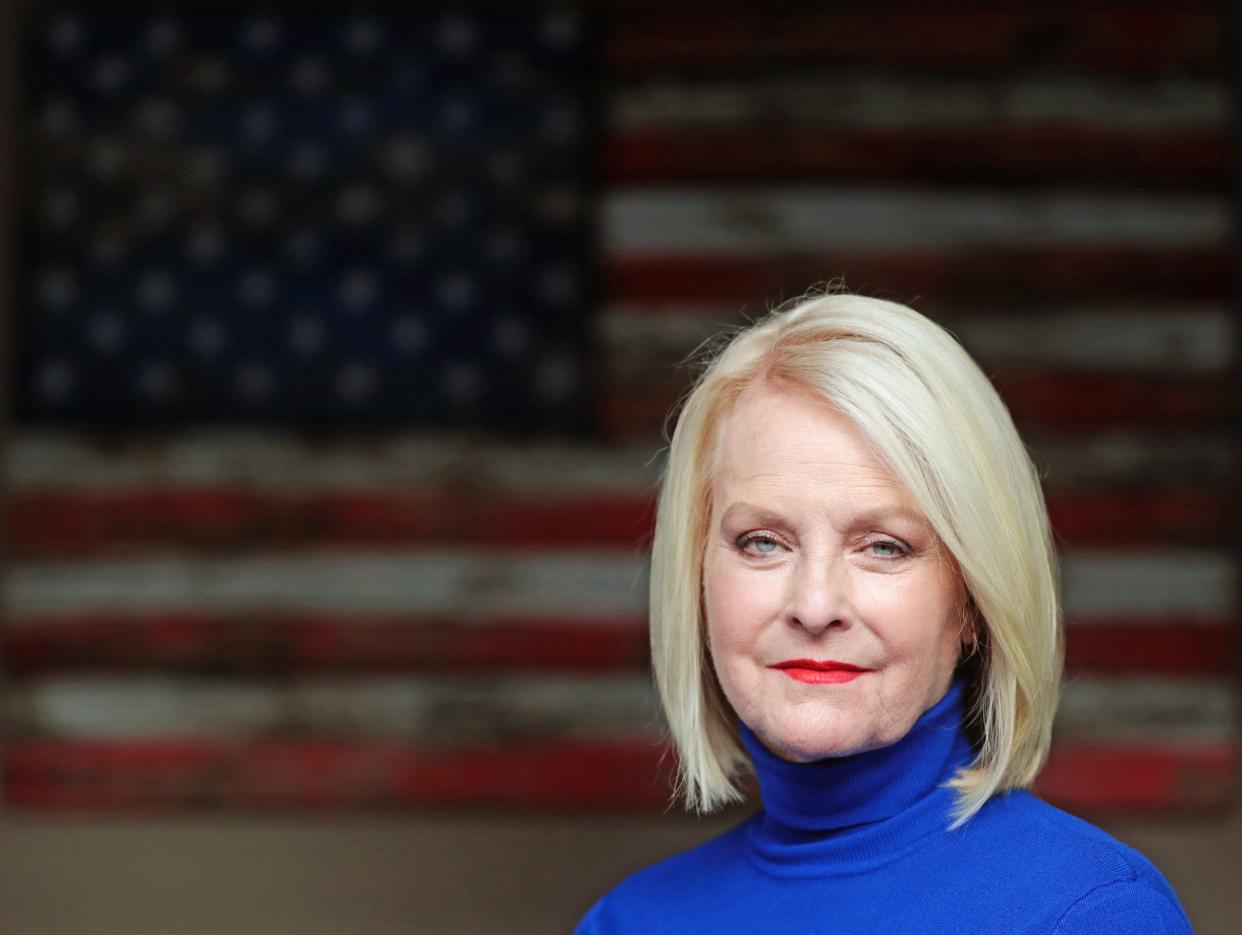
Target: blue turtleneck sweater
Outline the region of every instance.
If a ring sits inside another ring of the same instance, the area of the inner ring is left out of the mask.
[[[1061,933],[1065,935],[1179,935],[1192,932],[1176,896],[1159,871],[1139,853],[1092,826],[1020,790],[996,796],[958,830],[947,831],[954,794],[941,785],[974,756],[962,727],[963,685],[959,679],[897,744],[860,754],[797,765],[772,755],[744,725],[741,738],[754,763],[764,808],[732,830],[696,848],[634,874],[600,899],[580,922],[577,935],[634,935],[872,933],[907,935],[914,933]]]

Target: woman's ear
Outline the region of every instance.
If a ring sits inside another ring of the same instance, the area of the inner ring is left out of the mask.
[[[981,615],[972,595],[967,594],[962,616],[962,626],[959,632],[959,639],[963,650],[973,652],[977,645],[979,628],[982,624]]]

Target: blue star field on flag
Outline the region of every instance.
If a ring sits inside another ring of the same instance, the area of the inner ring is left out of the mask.
[[[593,299],[594,246],[589,208],[591,36],[574,10],[525,6],[392,9],[132,8],[55,6],[38,14],[23,52],[24,122],[20,307],[16,332],[16,407],[23,422],[121,428],[213,423],[263,423],[310,427],[472,426],[520,433],[589,431],[592,406],[587,309]]]

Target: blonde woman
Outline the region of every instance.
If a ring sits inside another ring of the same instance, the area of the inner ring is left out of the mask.
[[[650,604],[653,661],[659,692],[679,758],[682,795],[689,808],[707,812],[740,798],[739,776],[754,771],[764,807],[731,832],[631,876],[598,901],[579,924],[580,935],[823,933],[1187,933],[1191,926],[1167,881],[1140,853],[1026,792],[1046,759],[1063,664],[1056,560],[1038,477],[1009,415],[987,378],[948,332],[904,305],[847,294],[825,294],[773,313],[734,336],[701,375],[679,415],[662,484],[653,547]]]

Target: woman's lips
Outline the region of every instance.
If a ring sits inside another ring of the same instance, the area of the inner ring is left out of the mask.
[[[846,663],[829,660],[823,661],[804,659],[796,659],[773,664],[770,668],[781,670],[788,676],[798,681],[813,684],[836,684],[848,682],[870,670]]]

